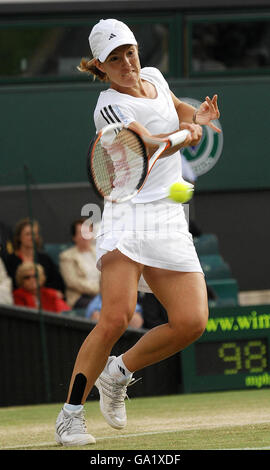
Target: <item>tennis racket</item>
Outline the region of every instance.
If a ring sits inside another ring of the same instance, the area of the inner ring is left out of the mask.
[[[123,123],[119,123],[106,126],[101,130],[91,142],[87,158],[87,169],[88,179],[98,194],[108,201],[115,202],[123,202],[131,199],[141,190],[149,174],[158,158],[170,147],[182,143],[186,139],[189,134],[188,130],[179,131],[165,138],[154,138],[140,134],[130,129],[125,127]],[[148,156],[147,145],[149,146],[159,146],[151,157]]]

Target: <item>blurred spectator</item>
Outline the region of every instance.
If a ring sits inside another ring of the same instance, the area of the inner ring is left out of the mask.
[[[44,310],[57,313],[64,311],[70,310],[70,308],[64,300],[60,297],[58,292],[55,289],[44,287],[46,279],[45,273],[43,267],[37,263],[36,265],[32,262],[23,262],[18,267],[16,274],[16,282],[19,288],[14,290],[13,295],[15,305],[23,306],[33,308],[39,308],[39,300],[40,302],[40,307]]]
[[[12,281],[10,277],[7,274],[5,266],[3,261],[0,257],[0,304],[12,305],[13,303],[12,290]]]
[[[99,293],[100,273],[96,267],[96,262],[95,241],[93,233],[93,226],[84,225],[85,219],[81,218],[73,222],[71,226],[71,236],[75,245],[60,254],[59,259],[60,271],[66,285],[66,298],[68,303],[72,308],[79,309],[85,308],[94,297]]]
[[[65,286],[63,280],[57,267],[49,255],[43,252],[42,251],[42,239],[40,235],[40,227],[38,221],[33,221],[33,227],[28,217],[19,221],[15,227],[14,234],[14,253],[8,255],[5,260],[7,271],[13,282],[13,288],[17,288],[15,276],[18,266],[23,262],[35,262],[43,266],[46,278],[46,286],[57,290],[63,294],[65,290]],[[32,233],[34,237],[35,247],[33,242]],[[34,250],[36,247],[36,255]]]
[[[12,237],[12,232],[11,228],[2,222],[0,222],[0,255],[4,261],[6,259],[7,255],[13,252]]]
[[[94,322],[98,322],[102,305],[102,298],[100,294],[98,294],[88,305],[86,309],[86,317],[92,321]],[[138,302],[136,306],[133,316],[128,325],[134,328],[142,328],[144,323],[142,307]]]

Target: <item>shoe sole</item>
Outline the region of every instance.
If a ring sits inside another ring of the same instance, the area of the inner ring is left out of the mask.
[[[55,434],[55,439],[56,443],[65,446],[80,446],[90,444],[95,444],[96,442],[95,438],[92,436],[91,435],[92,439],[90,438],[86,438],[76,442],[62,442],[62,441],[58,434]]]
[[[100,401],[99,403],[101,412],[105,420],[112,428],[117,429],[123,429],[126,425],[126,423],[122,424],[124,425],[116,424],[106,415],[106,414],[103,410],[103,399],[102,392],[99,390],[102,390],[102,386],[101,386],[99,378],[98,378],[95,383],[95,385],[97,388],[99,392],[100,397]]]

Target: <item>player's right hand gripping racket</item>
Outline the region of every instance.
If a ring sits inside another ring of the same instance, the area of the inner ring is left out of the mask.
[[[128,200],[135,196],[142,188],[150,172],[158,158],[170,147],[184,142],[189,134],[189,130],[183,130],[161,139],[144,136],[130,129],[125,127],[123,123],[119,123],[106,126],[101,131],[100,130],[90,144],[87,161],[87,171],[89,180],[98,194],[107,200],[113,202],[123,202]],[[150,159],[147,152],[146,144],[159,146]]]

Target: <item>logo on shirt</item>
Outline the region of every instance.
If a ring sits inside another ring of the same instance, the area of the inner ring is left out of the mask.
[[[223,146],[223,133],[214,132],[211,128],[207,126],[203,126],[203,134],[202,138],[200,142],[197,146],[193,147],[187,147],[182,150],[182,153],[190,165],[192,169],[196,176],[202,175],[210,171],[216,164],[222,152]],[[180,98],[180,100],[189,104],[193,106],[198,109],[201,103],[200,101],[193,99],[184,97],[186,98]],[[219,120],[214,120],[214,124],[222,130]]]

